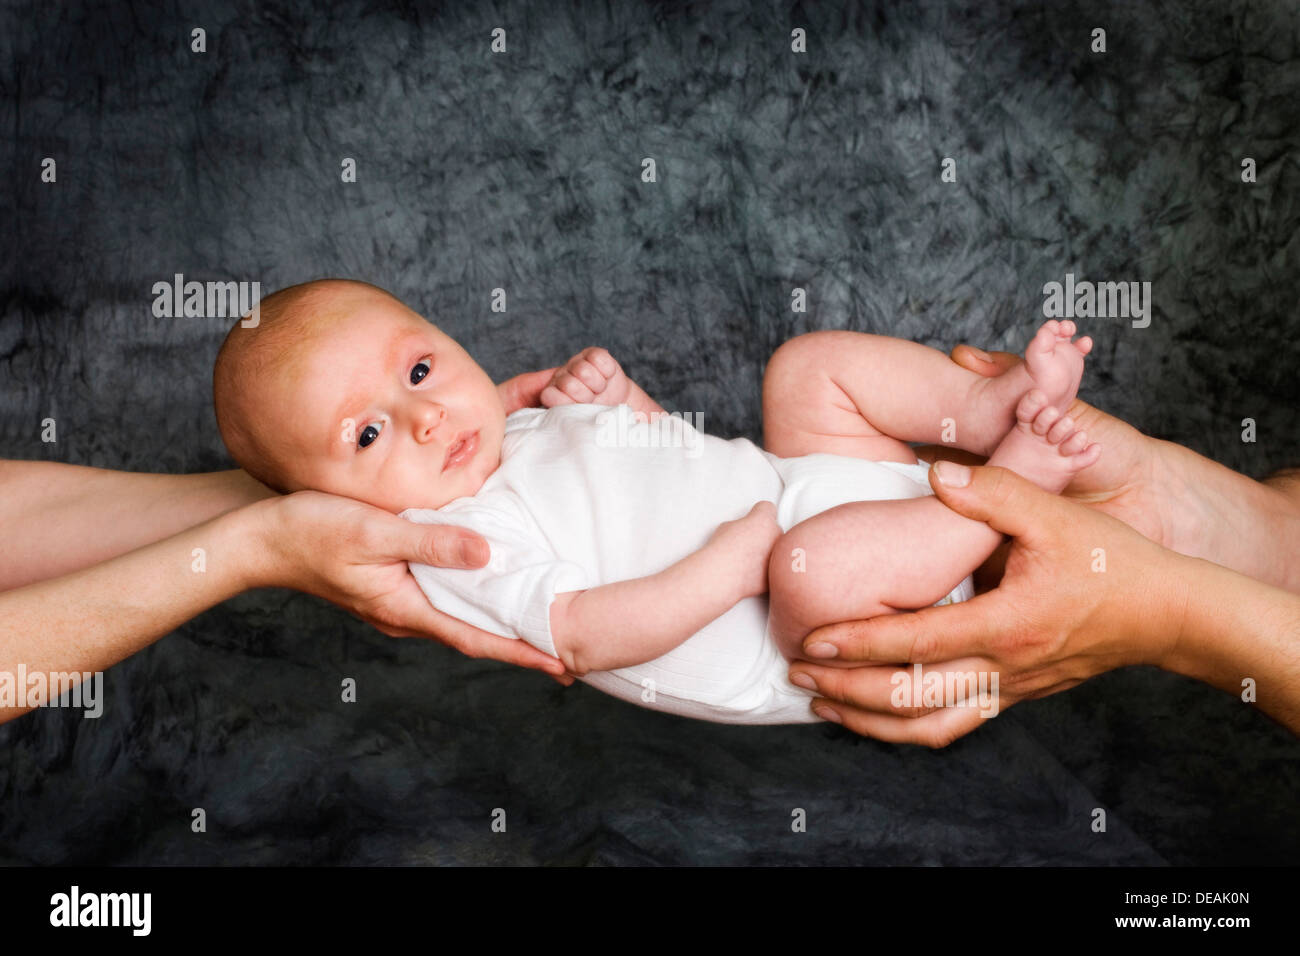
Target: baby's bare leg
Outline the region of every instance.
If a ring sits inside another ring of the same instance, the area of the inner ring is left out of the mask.
[[[1064,412],[1076,394],[1090,340],[1086,337],[1072,344],[1073,322],[1045,322],[1026,350],[1026,362],[995,378],[985,378],[954,364],[945,353],[907,340],[856,332],[828,331],[809,333],[786,342],[773,354],[765,374],[763,388],[764,442],[766,450],[784,458],[820,452],[872,459],[912,463],[917,460],[905,442],[944,443],[988,457],[1015,423],[1015,403],[1031,388],[1038,387],[1052,404]]]
[[[992,553],[1003,537],[985,524],[958,515],[933,496],[914,499],[850,502],[805,519],[776,541],[769,563],[770,628],[782,652],[789,659],[800,657],[803,638],[823,625],[927,606],[939,601]],[[998,445],[987,463],[1012,469],[1051,493],[1059,493],[1078,471],[1096,462],[1102,450],[1034,389],[1012,409],[1017,423]]]

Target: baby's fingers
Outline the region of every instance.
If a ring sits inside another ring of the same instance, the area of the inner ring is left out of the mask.
[[[571,398],[554,385],[549,385],[539,394],[539,400],[542,406],[548,408],[575,403],[575,400]]]
[[[606,387],[606,376],[588,361],[576,361],[569,366],[567,371],[593,394],[600,394]]]
[[[584,382],[566,369],[556,374],[554,385],[572,401],[578,403],[591,403],[594,399],[594,393]]]
[[[592,364],[606,379],[614,377],[622,370],[619,364],[606,349],[599,347],[590,347],[582,352],[579,357]]]

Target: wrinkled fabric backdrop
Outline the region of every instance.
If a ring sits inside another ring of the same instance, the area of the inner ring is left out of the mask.
[[[1080,392],[1088,402],[1257,478],[1300,461],[1296,320],[1300,167],[1300,24],[1290,2],[752,4],[516,3],[489,4],[108,5],[9,3],[0,35],[8,159],[0,378],[4,455],[132,470],[190,472],[230,468],[210,408],[210,368],[228,321],[152,317],[155,281],[259,280],[263,293],[323,275],[363,278],[389,289],[458,338],[497,381],[602,344],[667,408],[702,412],[712,434],[759,439],[761,372],[777,344],[804,330],[842,328],[906,337],[946,351],[961,341],[1019,352],[1042,319],[1043,284],[1065,278],[1153,282],[1151,327],[1105,318],[1081,323],[1096,342]],[[47,863],[1188,863],[1293,862],[1300,847],[1300,742],[1233,696],[1150,668],[1113,672],[1048,700],[1021,704],[943,752],[887,745],[829,726],[747,728],[676,719],[421,640],[391,640],[321,600],[285,591],[259,591],[215,608],[108,673],[103,719],[49,709],[0,727],[0,861]],[[340,703],[341,678],[358,680],[358,702]],[[792,28],[808,30],[808,54],[790,52]],[[39,181],[43,157],[57,159],[57,185]],[[1093,27],[1107,29],[1107,54],[1089,52]],[[1258,183],[1241,182],[1241,158],[1257,160]],[[489,52],[493,28],[506,29],[508,53]],[[790,832],[794,807],[808,811],[808,833]],[[57,419],[57,444],[39,440],[44,417]],[[207,30],[207,53],[190,52],[192,28]],[[957,183],[939,181],[942,158],[956,159]],[[642,158],[656,159],[658,183],[641,182]],[[791,312],[793,288],[808,289],[808,311]],[[340,182],[343,158],[357,160],[357,183]],[[509,294],[506,314],[489,310],[495,287]],[[496,807],[507,810],[507,833],[488,828]],[[1092,832],[1093,808],[1108,810],[1107,832]],[[196,807],[207,810],[207,833],[189,830]],[[1257,421],[1258,442],[1241,440],[1245,417]]]

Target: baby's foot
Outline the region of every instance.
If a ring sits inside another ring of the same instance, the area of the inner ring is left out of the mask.
[[[1035,388],[1025,393],[1015,409],[1017,423],[1007,434],[989,459],[988,464],[1001,466],[1016,472],[1048,492],[1058,493],[1064,489],[1078,472],[1097,462],[1101,452],[1101,444],[1088,442],[1087,433],[1077,427],[1073,419],[1051,404],[1043,390]]]
[[[1047,403],[1064,413],[1077,394],[1084,367],[1084,358],[1092,349],[1092,340],[1086,335],[1073,344],[1070,340],[1076,331],[1073,321],[1052,319],[1043,324],[1025,350],[1025,361],[1031,388],[1037,388],[1045,395]]]

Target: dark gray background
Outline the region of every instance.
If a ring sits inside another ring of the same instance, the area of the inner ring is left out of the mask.
[[[182,473],[229,467],[210,409],[210,370],[226,321],[152,318],[152,284],[170,278],[260,280],[264,292],[319,276],[359,277],[386,287],[459,338],[498,380],[602,343],[667,407],[703,412],[713,434],[758,438],[761,370],[778,343],[807,328],[848,328],[905,337],[947,350],[960,341],[1019,351],[1041,320],[1042,284],[1064,277],[1153,282],[1155,314],[1144,331],[1112,318],[1085,323],[1096,344],[1080,394],[1099,407],[1256,477],[1300,461],[1297,413],[1298,22],[1293,3],[640,4],[614,3],[167,5],[9,3],[0,26],[0,121],[8,140],[0,358],[4,456]],[[258,592],[224,604],[108,673],[104,718],[47,709],[0,728],[0,861],[121,863],[672,862],[733,863],[1290,863],[1299,849],[1300,742],[1229,695],[1151,669],[1114,672],[1052,699],[1021,705],[941,753],[879,744],[828,726],[745,728],[675,719],[425,642],[391,640],[321,601],[288,592]],[[359,680],[359,703],[338,703],[341,677]],[[509,54],[489,54],[490,30],[507,28]],[[1089,52],[1091,27],[1108,29],[1108,54]],[[790,313],[792,287],[809,289],[809,313]],[[789,52],[792,27],[808,29],[808,55]],[[43,156],[58,159],[58,185],[39,182]],[[1240,183],[1241,157],[1258,160],[1259,183]],[[958,184],[939,182],[941,157],[957,159]],[[43,417],[58,419],[58,445],[39,442]],[[791,808],[808,810],[809,833],[790,833]],[[189,52],[192,27],[208,29],[208,53]],[[342,157],[357,158],[359,182],[339,182]],[[509,291],[508,314],[488,311],[495,286]],[[1090,832],[1092,808],[1109,809],[1108,833]],[[208,833],[189,832],[191,808],[207,809]],[[657,159],[659,183],[640,182],[642,157]],[[508,833],[488,832],[494,807],[507,809]],[[1240,441],[1242,418],[1258,421],[1258,443]]]

